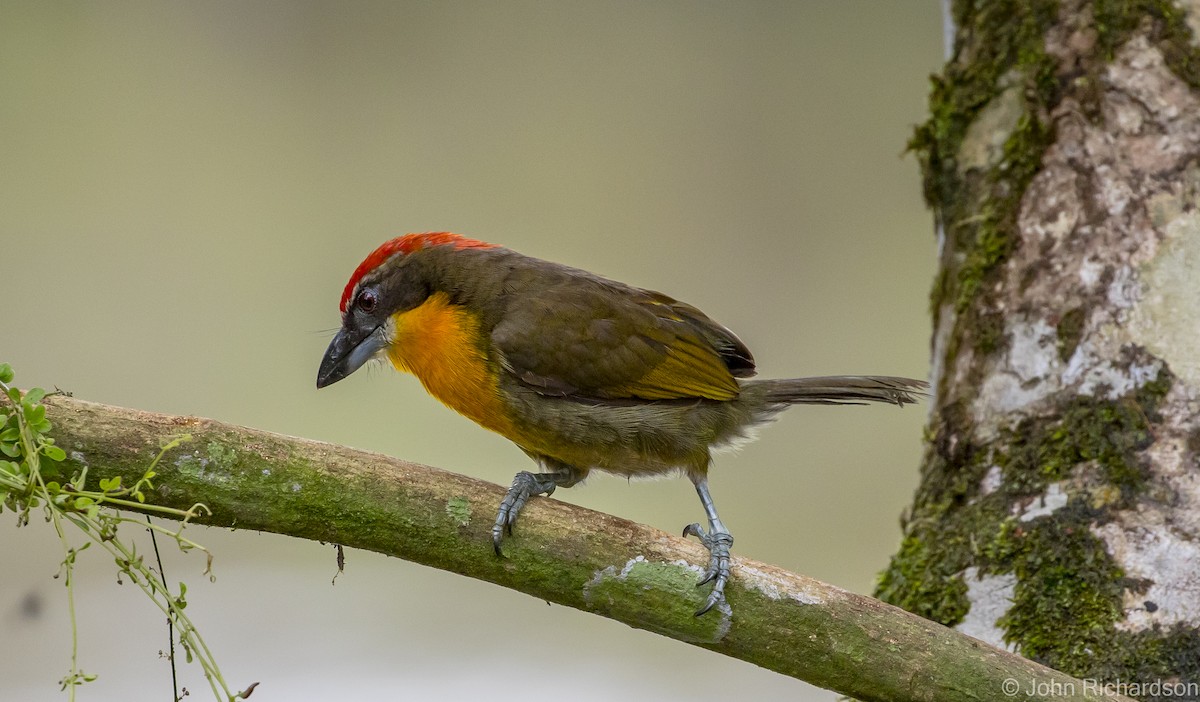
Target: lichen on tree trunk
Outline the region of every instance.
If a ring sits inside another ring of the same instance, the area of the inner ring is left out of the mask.
[[[1082,678],[1200,684],[1200,314],[1200,58],[1191,29],[1200,25],[1200,2],[1182,8],[1166,0],[958,0],[952,5],[957,34],[952,59],[933,84],[930,121],[918,128],[911,144],[924,170],[926,197],[937,218],[941,270],[932,295],[934,394],[921,483],[904,523],[905,538],[877,587],[881,598]],[[1137,696],[1169,698],[1174,691],[1160,688]]]

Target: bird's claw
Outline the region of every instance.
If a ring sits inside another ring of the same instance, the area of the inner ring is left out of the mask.
[[[492,530],[493,547],[496,555],[503,555],[501,546],[505,532],[511,536],[520,511],[531,496],[540,494],[551,495],[557,486],[553,477],[545,474],[536,474],[526,471],[521,471],[515,476],[512,484],[499,506],[497,517]]]
[[[713,586],[705,603],[694,615],[701,616],[718,604],[724,601],[724,589],[730,575],[730,549],[733,543],[733,536],[727,532],[718,531],[708,534],[697,522],[684,527],[683,536],[696,536],[710,552],[710,565],[697,584],[698,588],[712,581]]]

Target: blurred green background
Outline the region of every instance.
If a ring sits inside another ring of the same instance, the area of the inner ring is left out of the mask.
[[[913,159],[901,156],[911,125],[923,119],[927,77],[941,61],[941,18],[936,0],[783,2],[14,2],[0,1],[0,359],[14,364],[20,385],[62,386],[82,398],[161,412],[192,414],[371,449],[506,484],[528,461],[515,447],[440,406],[412,379],[382,367],[317,392],[315,368],[337,322],[338,293],[356,264],[381,241],[407,231],[452,230],[679,296],[735,330],[753,348],[765,377],[849,373],[926,376],[934,242]],[[234,687],[261,680],[254,700],[417,699],[727,700],[745,697],[829,700],[834,695],[738,661],[483,583],[364,552],[347,552],[347,571],[336,580],[332,548],[271,535],[198,529],[192,534],[217,552],[215,584],[202,577],[202,558],[168,554],[168,575],[189,582],[190,609]],[[866,593],[898,543],[898,518],[916,483],[924,408],[795,408],[738,454],[719,457],[711,478],[715,498],[737,540],[735,551]],[[0,528],[0,696],[7,700],[59,700],[56,681],[68,670],[70,640],[58,545],[47,524],[14,530],[10,514]],[[82,692],[86,700],[169,700],[164,621],[130,585],[119,586],[105,558],[88,551],[79,567],[81,665],[101,678]],[[704,513],[685,479],[635,483],[598,475],[559,498],[677,532]],[[207,699],[207,687],[194,667],[181,667],[193,699]]]

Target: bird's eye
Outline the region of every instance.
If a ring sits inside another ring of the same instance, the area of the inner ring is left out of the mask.
[[[356,301],[356,305],[361,311],[369,313],[375,309],[377,302],[377,296],[373,291],[365,290],[359,294]]]

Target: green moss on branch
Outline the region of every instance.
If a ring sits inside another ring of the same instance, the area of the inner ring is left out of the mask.
[[[275,532],[385,553],[513,588],[545,600],[592,612],[729,655],[864,700],[975,700],[992,698],[1005,677],[1079,688],[1082,683],[887,605],[748,559],[736,558],[726,593],[734,614],[696,619],[692,614],[699,601],[687,563],[704,563],[708,559],[701,546],[647,527],[549,499],[535,497],[527,506],[515,538],[507,542],[504,559],[492,554],[490,520],[470,516],[493,511],[505,490],[500,486],[366,452],[198,419],[156,415],[55,397],[47,404],[59,443],[97,474],[137,477],[166,437],[186,432],[194,436],[190,451],[174,450],[159,465],[157,503],[175,505],[203,502],[213,510],[209,524]],[[1028,699],[1082,699],[1082,694],[1073,697],[1047,696]]]

